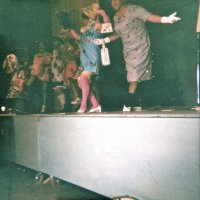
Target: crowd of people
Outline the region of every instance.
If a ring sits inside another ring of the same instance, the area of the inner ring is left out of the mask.
[[[150,80],[152,76],[151,70],[152,66],[151,60],[150,41],[145,25],[147,21],[155,23],[173,23],[179,20],[175,13],[167,17],[162,17],[152,14],[141,7],[130,4],[125,0],[112,0],[111,4],[115,11],[114,22],[114,30],[111,34],[112,27],[110,19],[104,10],[100,9],[98,2],[81,10],[82,26],[79,34],[71,28],[62,27],[58,35],[52,39],[53,49],[51,53],[47,51],[44,43],[39,42],[37,52],[34,56],[32,64],[28,64],[27,60],[23,58],[19,58],[14,54],[7,55],[2,67],[0,78],[6,80],[8,84],[5,87],[7,91],[5,96],[6,100],[20,98],[27,100],[30,113],[63,112],[70,111],[74,111],[78,113],[93,112],[101,112],[102,109],[98,89],[95,85],[95,81],[99,78],[98,74],[102,64],[100,46],[120,38],[122,39],[125,64],[126,65],[127,79],[129,86],[127,93],[124,97],[124,106],[123,111],[131,111],[131,107],[139,105],[139,98],[137,94],[137,86],[140,81]]]
[[[26,105],[27,112],[34,113],[59,112],[70,111],[71,108],[75,109],[80,104],[81,98],[80,90],[78,86],[77,79],[82,70],[80,64],[79,53],[80,55],[79,44],[74,39],[70,38],[63,40],[56,36],[53,40],[53,52],[51,53],[46,51],[44,43],[40,42],[38,44],[38,50],[33,59],[32,64],[29,64],[27,60],[21,60],[14,54],[7,55],[4,61],[1,71],[1,84],[4,84],[4,93],[5,101],[13,101],[13,99],[23,99]],[[72,105],[66,109],[66,101],[70,101],[67,106]]]

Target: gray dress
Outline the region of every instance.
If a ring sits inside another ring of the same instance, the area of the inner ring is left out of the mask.
[[[141,81],[148,80],[152,78],[152,72],[151,68],[152,68],[151,56],[150,45],[150,41],[149,36],[146,30],[145,23],[148,18],[151,14],[147,11],[141,7],[133,5],[129,5],[123,17],[119,18],[117,14],[114,16],[115,30],[121,38],[123,43],[123,47],[125,62],[126,60],[127,78],[128,82],[133,81]]]

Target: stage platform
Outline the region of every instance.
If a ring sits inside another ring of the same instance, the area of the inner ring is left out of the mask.
[[[4,159],[8,160],[29,168],[49,174],[66,181],[98,193],[110,197],[121,195],[126,195],[135,196],[142,200],[200,200],[200,112],[191,109],[159,108],[155,108],[137,112],[125,113],[119,112],[88,114],[65,113],[57,114],[33,115],[26,115],[4,114],[0,115],[2,147]]]

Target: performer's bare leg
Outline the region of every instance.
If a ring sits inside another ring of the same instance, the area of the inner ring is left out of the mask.
[[[133,81],[129,82],[129,92],[130,94],[134,94],[136,91],[138,85],[138,81]]]

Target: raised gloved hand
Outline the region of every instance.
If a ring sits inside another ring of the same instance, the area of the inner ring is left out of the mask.
[[[95,12],[103,17],[104,24],[105,23],[111,22],[110,21],[110,20],[108,16],[105,12],[104,10],[100,9]]]
[[[92,42],[95,43],[97,45],[101,45],[107,43],[111,42],[110,41],[110,38],[108,37],[100,39],[96,39]]]
[[[168,23],[172,24],[182,19],[180,17],[176,17],[177,12],[174,13],[170,15],[171,16],[165,17],[165,16],[161,18],[161,23]]]

